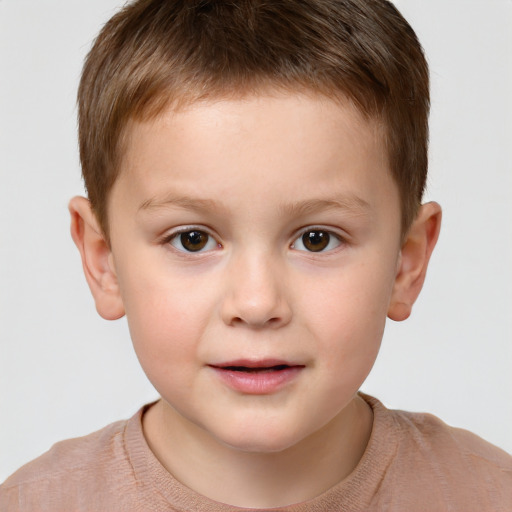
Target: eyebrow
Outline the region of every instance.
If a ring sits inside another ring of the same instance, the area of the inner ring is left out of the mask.
[[[292,217],[299,217],[314,213],[321,211],[332,210],[343,210],[352,215],[368,215],[372,209],[370,204],[363,199],[355,195],[347,195],[342,197],[322,198],[317,198],[286,204],[281,204],[279,207],[280,214]],[[214,210],[227,210],[225,206],[221,203],[212,199],[197,198],[171,193],[160,198],[156,197],[150,198],[146,200],[139,206],[138,211],[156,210],[171,207],[175,207],[208,213]]]
[[[303,216],[321,211],[332,210],[343,210],[352,215],[368,215],[371,211],[371,205],[363,199],[354,195],[348,195],[342,197],[324,198],[312,199],[294,203],[282,205],[280,208],[282,214],[294,217],[298,217]]]
[[[183,209],[203,211],[207,212],[213,210],[225,209],[221,204],[214,200],[210,199],[195,198],[179,195],[172,193],[160,198],[154,197],[146,200],[139,206],[138,211],[145,210],[152,210],[176,206]]]

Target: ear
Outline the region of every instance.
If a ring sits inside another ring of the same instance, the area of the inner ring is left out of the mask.
[[[97,312],[104,318],[108,320],[116,320],[125,314],[111,251],[88,201],[85,197],[74,197],[69,204],[69,209],[71,216],[71,235],[80,253],[85,276],[95,301]]]
[[[436,244],[440,231],[442,212],[438,203],[431,202],[421,206],[417,216],[408,233],[400,251],[398,267],[388,313],[389,318],[396,321],[406,320],[410,315],[414,304],[423,286],[430,257]]]

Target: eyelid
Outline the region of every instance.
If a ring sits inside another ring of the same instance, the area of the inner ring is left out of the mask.
[[[181,250],[169,243],[181,234],[193,231],[199,231],[205,233],[214,240],[216,244],[216,248],[222,248],[222,244],[218,240],[218,236],[214,235],[211,229],[202,225],[185,225],[176,228],[162,236],[160,243],[164,245],[170,245],[177,253],[189,255],[199,255],[210,251],[213,249],[193,251]],[[338,229],[331,227],[316,225],[310,225],[296,231],[290,244],[290,248],[294,249],[294,246],[298,240],[308,232],[315,231],[325,232],[336,239],[339,243],[337,247],[327,250],[317,251],[319,252],[296,249],[311,254],[316,254],[329,253],[334,251],[341,245],[346,245],[348,236],[340,233]]]
[[[193,225],[187,225],[176,228],[170,232],[168,232],[162,237],[161,242],[164,245],[168,245],[172,247],[175,251],[181,255],[201,255],[213,249],[205,250],[191,251],[181,250],[172,245],[171,241],[175,239],[182,234],[194,231],[199,231],[206,234],[209,237],[214,240],[216,244],[216,248],[222,247],[221,243],[218,241],[218,237],[212,234],[211,230],[205,226]]]
[[[331,227],[312,225],[301,229],[297,232],[296,232],[290,245],[290,248],[303,252],[306,252],[313,255],[318,254],[326,253],[330,253],[338,249],[340,245],[345,245],[348,243],[346,235],[342,235],[339,231]],[[305,234],[313,231],[318,231],[327,233],[331,236],[335,238],[339,243],[336,247],[331,249],[318,251],[317,252],[300,249],[296,249],[294,246],[299,239],[300,241]]]

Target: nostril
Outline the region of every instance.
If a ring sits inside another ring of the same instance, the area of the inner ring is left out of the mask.
[[[277,328],[288,323],[292,315],[290,305],[283,294],[283,285],[281,281],[274,279],[273,284],[258,273],[259,279],[233,280],[227,281],[232,283],[221,303],[221,313],[224,324],[232,326],[245,326],[256,329],[269,328]]]
[[[264,320],[258,321],[254,319],[246,319],[239,317],[234,317],[231,321],[231,326],[240,325],[244,324],[255,329],[276,328],[285,323],[282,318],[278,317],[272,317],[268,319]]]

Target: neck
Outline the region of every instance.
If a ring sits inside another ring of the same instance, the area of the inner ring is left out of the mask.
[[[143,419],[144,434],[152,451],[166,469],[181,483],[212,500],[240,507],[255,508],[274,508],[309,500],[321,494],[341,481],[351,473],[363,455],[371,433],[373,418],[371,408],[357,395],[344,410],[318,431],[291,447],[279,452],[259,453],[241,451],[218,442],[202,429],[185,421],[181,416],[162,400],[149,409]]]

